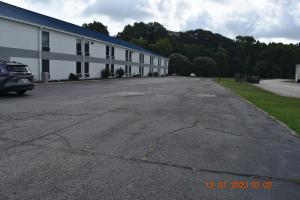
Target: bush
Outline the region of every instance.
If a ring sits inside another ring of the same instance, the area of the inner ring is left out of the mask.
[[[191,64],[189,60],[186,56],[183,56],[182,54],[174,53],[176,54],[172,54],[169,58],[169,74],[176,74],[184,76],[189,76],[192,72],[191,68]]]
[[[79,80],[79,76],[72,73],[69,74],[69,79],[67,80],[72,81],[78,81]]]
[[[154,77],[158,77],[159,75],[159,73],[158,72],[154,72],[153,75]]]
[[[101,71],[101,76],[103,79],[107,79],[110,75],[110,72],[108,68],[104,69]]]
[[[194,73],[198,76],[209,77],[213,77],[218,76],[218,68],[216,63],[212,58],[208,57],[197,57],[193,59],[192,67],[193,73]]]
[[[119,78],[123,77],[125,73],[123,69],[121,68],[120,68],[116,70],[116,74],[117,78]]]
[[[142,75],[140,74],[134,74],[133,77],[142,77]]]
[[[153,75],[152,71],[151,73],[150,71],[148,74],[148,77],[152,77]]]

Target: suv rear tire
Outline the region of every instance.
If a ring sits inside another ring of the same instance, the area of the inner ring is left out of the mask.
[[[25,94],[27,90],[18,90],[17,93],[19,95],[24,95]]]

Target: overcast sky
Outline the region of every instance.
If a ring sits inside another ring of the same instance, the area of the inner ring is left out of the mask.
[[[78,25],[95,20],[99,21],[108,26],[110,35],[114,35],[121,31],[125,25],[138,21],[142,21],[147,22],[156,21],[164,25],[167,29],[175,31],[182,31],[200,28],[216,32],[228,37],[233,38],[238,35],[252,35],[261,41],[270,42],[296,43],[300,42],[300,0],[64,0],[60,1],[56,0],[2,0],[2,1],[34,11],[53,17],[61,19]]]

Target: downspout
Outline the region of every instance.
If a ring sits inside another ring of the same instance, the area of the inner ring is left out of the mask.
[[[82,38],[81,42],[82,60],[81,69],[82,71],[81,70],[82,74],[82,79],[85,79],[85,38]]]
[[[42,27],[39,27],[38,32],[38,75],[37,77],[39,81],[41,81],[42,61]]]

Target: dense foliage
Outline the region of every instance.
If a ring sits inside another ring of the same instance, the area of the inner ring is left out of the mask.
[[[92,23],[85,23],[81,26],[84,28],[87,28],[94,31],[99,32],[104,34],[109,35],[109,30],[108,32],[107,26],[104,25],[100,22],[95,21]]]
[[[160,24],[156,22],[146,24],[141,22],[125,26],[124,30],[116,36],[122,39],[128,41],[149,49],[166,56],[170,56],[170,68],[169,72],[184,75],[188,75],[192,71],[197,74],[208,73],[207,70],[200,72],[199,69],[203,69],[204,67],[195,68],[194,61],[201,62],[196,57],[209,57],[215,61],[218,67],[217,71],[214,64],[213,69],[209,72],[210,76],[234,76],[235,72],[259,75],[263,78],[294,78],[295,64],[300,63],[300,46],[292,44],[272,43],[268,44],[262,43],[256,40],[251,36],[237,36],[235,40],[224,37],[224,36],[200,29],[183,32],[173,32],[166,29]]]
[[[110,75],[110,71],[109,68],[106,68],[101,71],[101,76],[103,79],[107,79]]]
[[[258,75],[263,78],[293,78],[295,73],[295,64],[300,63],[300,46],[293,44],[271,43],[267,44],[259,42],[251,36],[237,36],[234,40],[212,32],[200,29],[183,32],[175,32],[169,31],[160,24],[156,22],[146,23],[140,22],[125,26],[122,32],[118,33],[116,37],[120,38],[168,57],[170,56],[170,60],[169,73],[174,73],[182,75],[188,75],[192,72],[200,75],[211,76],[222,76],[233,77],[236,72],[254,75]],[[95,21],[92,23],[83,25],[83,26],[103,33],[108,34],[107,27],[101,23]],[[211,59],[210,62],[203,62],[197,57],[204,57],[204,60]],[[206,69],[206,67],[198,65],[201,63],[207,63],[204,65],[213,69]],[[217,71],[215,65],[211,62],[217,63]]]
[[[117,78],[122,78],[123,77],[125,73],[123,69],[121,68],[120,68],[116,70],[116,74]]]

